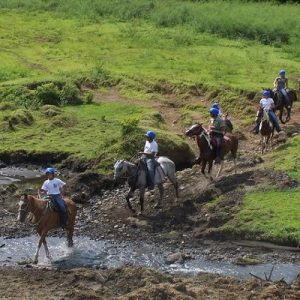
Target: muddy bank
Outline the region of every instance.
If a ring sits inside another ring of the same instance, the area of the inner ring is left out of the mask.
[[[217,275],[209,274],[200,274],[194,277],[189,277],[182,275],[174,275],[156,272],[145,268],[122,267],[122,268],[102,270],[98,271],[84,268],[61,271],[57,271],[38,269],[20,269],[4,268],[0,269],[0,275],[2,279],[0,282],[0,291],[2,299],[19,299],[21,294],[23,299],[96,299],[117,299],[146,300],[155,299],[159,300],[176,299],[188,300],[199,299],[299,299],[300,295],[300,283],[299,279],[290,285],[283,282],[260,282],[259,280],[241,281],[228,277],[221,277]]]

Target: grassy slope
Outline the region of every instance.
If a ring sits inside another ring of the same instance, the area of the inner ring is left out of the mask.
[[[227,232],[244,236],[250,239],[259,239],[272,241],[286,244],[299,245],[300,241],[300,192],[299,188],[273,189],[275,188],[267,186],[264,190],[258,189],[258,191],[248,194],[244,197],[242,206],[240,211],[236,214],[234,218],[220,228],[221,231]],[[292,177],[299,181],[300,177],[299,153],[300,145],[300,136],[297,136],[280,147],[273,153],[269,155],[269,166],[286,172]]]
[[[154,81],[164,79],[173,83],[199,83],[216,87],[224,85],[245,90],[258,90],[265,86],[270,86],[279,68],[286,68],[291,78],[295,78],[300,66],[299,53],[292,47],[299,42],[296,30],[300,26],[295,13],[300,10],[297,6],[288,5],[281,8],[284,18],[279,22],[271,21],[274,32],[283,24],[289,28],[290,36],[289,44],[283,44],[283,48],[265,45],[249,40],[231,40],[208,34],[213,30],[205,27],[200,30],[195,29],[195,23],[174,21],[174,25],[162,22],[164,16],[155,11],[148,16],[151,20],[140,18],[126,18],[122,15],[116,20],[113,13],[107,13],[109,17],[98,16],[92,20],[89,11],[82,10],[88,18],[70,17],[71,13],[63,15],[56,10],[45,12],[31,12],[20,10],[1,10],[0,26],[2,67],[0,73],[0,82],[12,80],[16,82],[21,78],[26,81],[44,78],[74,75],[79,72],[90,71],[99,64],[112,73]],[[257,37],[272,34],[271,29],[264,29],[259,18],[261,8],[257,4],[243,5],[239,6],[240,12],[237,20],[242,28],[256,24]],[[201,17],[208,22],[225,22],[226,17],[233,21],[233,14],[230,9],[236,10],[236,6],[229,6],[225,3],[218,3],[219,19],[216,13],[209,17],[205,14],[194,17],[197,21]],[[218,27],[214,31],[221,36],[239,35],[231,27],[229,20],[223,27],[227,34]],[[212,14],[212,6],[207,4],[203,6],[190,3],[183,7],[191,14],[193,8],[199,7]],[[276,13],[276,7],[271,6],[266,8]],[[249,16],[254,15],[259,14],[252,20]],[[181,16],[180,11],[173,14]],[[249,15],[246,19],[247,10]],[[165,10],[165,5],[161,4]]]

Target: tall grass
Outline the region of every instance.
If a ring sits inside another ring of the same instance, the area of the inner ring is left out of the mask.
[[[223,1],[219,0],[213,1],[203,1],[157,0],[87,0],[83,1],[79,0],[67,0],[63,1],[55,0],[0,0],[0,8],[22,8],[32,10],[53,11],[67,17],[82,16],[95,20],[105,16],[109,16],[114,17],[120,20],[130,20],[140,18],[148,20],[154,23],[158,26],[169,27],[180,25],[187,25],[193,28],[197,32],[203,32],[215,34],[228,38],[242,38],[252,40],[257,40],[265,44],[287,44],[293,42],[299,43],[300,21],[299,22],[300,6],[296,4],[290,4],[280,5],[274,2]]]

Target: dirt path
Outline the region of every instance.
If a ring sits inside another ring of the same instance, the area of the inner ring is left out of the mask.
[[[257,280],[241,281],[228,277],[222,277],[210,274],[203,274],[193,277],[165,274],[160,273],[143,268],[136,268],[124,267],[117,269],[111,269],[100,271],[96,271],[88,269],[76,269],[65,271],[57,271],[34,269],[0,269],[0,289],[1,299],[28,299],[32,300],[49,299],[61,299],[86,300],[90,299],[121,300],[159,300],[178,299],[182,300],[205,299],[236,299],[240,300],[247,299],[300,299],[300,281],[295,281],[291,286],[281,282],[276,283],[264,282]]]

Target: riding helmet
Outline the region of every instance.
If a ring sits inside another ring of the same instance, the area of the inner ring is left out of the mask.
[[[55,174],[55,169],[51,167],[48,167],[45,172],[45,174],[50,173],[51,174]]]
[[[270,97],[270,91],[266,90],[264,90],[262,94],[262,96],[266,97]]]
[[[285,70],[280,70],[279,73],[279,75],[285,75],[286,71],[285,73]]]
[[[156,137],[156,133],[152,131],[146,131],[148,132],[144,135],[151,139],[154,139]]]
[[[220,108],[219,109],[219,105],[216,101],[214,104],[213,102],[212,108],[215,108],[219,110]]]
[[[215,116],[218,116],[219,114],[219,110],[216,108],[211,108],[210,111],[211,114]]]

